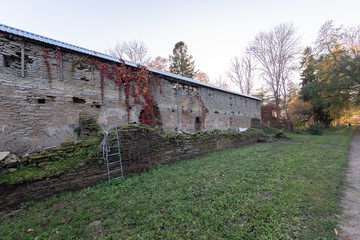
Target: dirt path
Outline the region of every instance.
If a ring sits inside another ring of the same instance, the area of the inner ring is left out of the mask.
[[[343,213],[339,221],[339,225],[340,233],[339,235],[340,239],[353,240],[360,240],[360,128],[359,126],[352,137],[349,153],[349,163],[347,173],[347,179],[348,185],[346,189],[343,197],[341,200],[341,205],[343,209]]]

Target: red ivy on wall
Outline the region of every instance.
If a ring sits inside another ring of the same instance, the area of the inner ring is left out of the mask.
[[[273,115],[276,115],[276,112],[278,108],[274,103],[269,103],[265,105],[262,105],[261,108],[261,112],[262,122],[270,126],[277,127],[278,123],[278,119]]]
[[[56,48],[55,56],[57,64],[56,66],[58,71],[59,71],[60,67],[61,56],[61,52],[59,47]]]
[[[143,124],[152,125],[156,125],[156,112],[158,109],[156,102],[153,97],[151,90],[160,87],[160,94],[162,91],[159,78],[153,74],[144,66],[139,65],[135,68],[126,66],[124,60],[120,59],[120,65],[103,62],[93,58],[81,58],[72,65],[72,72],[74,71],[74,67],[82,61],[86,61],[99,70],[100,78],[101,99],[104,101],[104,80],[107,78],[115,82],[118,88],[119,96],[120,97],[123,88],[125,95],[125,102],[127,109],[128,121],[130,121],[130,97],[133,97],[134,103],[141,104],[142,108],[139,121]],[[47,68],[49,82],[51,86],[51,72],[50,65],[48,60],[49,56],[47,50],[43,48],[43,58]],[[59,48],[56,48],[55,56],[57,63],[57,69],[59,69],[61,58],[61,53]]]
[[[130,97],[133,97],[135,103],[142,105],[142,112],[140,116],[140,123],[150,125],[154,125],[156,120],[155,114],[156,114],[157,105],[151,93],[151,88],[156,89],[156,87],[160,86],[160,94],[162,91],[159,78],[150,73],[146,67],[138,64],[137,68],[126,67],[124,60],[120,59],[121,63],[120,65],[101,62],[95,59],[88,59],[88,62],[97,68],[100,73],[100,81],[101,97],[104,101],[104,83],[105,77],[115,82],[118,88],[119,96],[121,96],[122,88],[125,94],[125,103],[127,108],[128,120],[130,122]]]
[[[51,86],[51,72],[50,65],[48,61],[48,53],[46,49],[42,48],[43,54],[44,52],[43,57],[45,65],[46,64],[48,76],[49,83]]]

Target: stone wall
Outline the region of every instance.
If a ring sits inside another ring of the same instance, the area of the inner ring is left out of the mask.
[[[39,42],[24,39],[24,77],[22,77],[21,62],[21,41],[17,39],[10,39],[7,35],[0,33],[0,151],[8,151],[19,154],[58,144],[65,141],[74,141],[79,137],[74,131],[82,118],[94,118],[101,127],[105,130],[117,125],[127,124],[128,120],[125,102],[125,94],[120,95],[115,84],[112,80],[105,78],[104,89],[104,102],[101,98],[100,81],[99,71],[93,68],[86,60],[87,55],[64,49],[57,49],[53,46],[43,44]],[[190,83],[159,74],[162,91],[162,95],[159,88],[151,90],[159,108],[159,117],[164,129],[174,131],[192,132],[196,130],[229,129],[248,128],[251,124],[251,119],[260,119],[260,101],[250,98]],[[141,109],[141,105],[135,103],[131,97],[130,102],[130,122],[138,122]],[[44,50],[48,53],[47,66],[44,56]],[[59,56],[57,50],[61,52],[61,62]]]
[[[187,135],[163,132],[146,128],[133,127],[120,131],[121,152],[124,174],[140,172],[144,171],[147,167],[158,164],[165,164],[195,157],[202,154],[216,151],[231,147],[236,147],[255,142],[264,137],[260,131],[249,131],[244,133],[232,132],[234,131],[222,132],[218,131],[212,132],[198,132],[197,134]],[[66,172],[56,176],[45,176],[41,179],[35,180],[18,181],[13,183],[6,182],[0,185],[0,210],[10,206],[14,206],[31,199],[39,199],[64,191],[71,191],[94,185],[101,180],[105,180],[108,178],[106,164],[95,154],[93,159],[87,159],[87,164],[79,168],[68,169]],[[58,152],[62,155],[63,151],[49,149],[48,152],[52,154],[53,159],[59,159],[53,155]],[[119,171],[110,176],[115,177],[119,176]],[[47,155],[39,152],[37,156],[42,156]],[[110,162],[118,159],[110,158]],[[67,144],[66,149],[72,148]],[[30,157],[37,159],[36,155]],[[29,161],[33,164],[35,161]]]

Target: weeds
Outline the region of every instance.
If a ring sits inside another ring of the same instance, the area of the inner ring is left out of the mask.
[[[333,229],[337,219],[332,217],[340,213],[338,202],[344,182],[344,171],[349,140],[349,130],[318,136],[286,133],[292,140],[241,147],[204,155],[198,158],[167,165],[159,165],[140,175],[136,175],[108,184],[103,182],[93,187],[72,193],[64,193],[36,203],[29,203],[26,208],[10,217],[4,211],[1,215],[0,239],[7,239],[80,239],[96,238],[107,239],[336,239]],[[99,225],[91,225],[96,221],[100,221]]]

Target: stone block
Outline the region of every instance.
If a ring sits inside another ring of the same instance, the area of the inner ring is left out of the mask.
[[[3,167],[8,168],[12,168],[17,166],[21,164],[21,162],[19,158],[15,155],[10,153],[11,152],[1,152],[0,155],[0,165]]]

